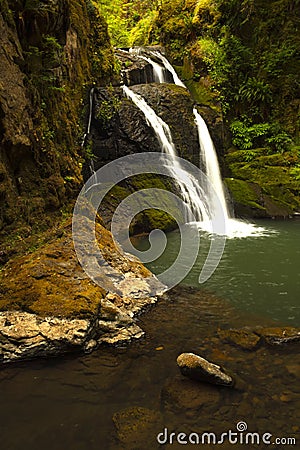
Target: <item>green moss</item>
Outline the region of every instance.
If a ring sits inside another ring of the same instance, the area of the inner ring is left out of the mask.
[[[295,211],[299,210],[300,204],[299,191],[300,193],[300,180],[295,175],[295,164],[297,168],[298,156],[297,148],[285,153],[270,154],[270,149],[261,148],[263,149],[232,151],[226,156],[226,161],[229,166],[233,179],[225,179],[235,201],[244,205],[259,207],[252,202],[257,203],[266,208],[270,216],[281,215],[285,216]],[[260,193],[255,197],[256,192]],[[247,187],[253,189],[249,191]]]
[[[291,181],[289,174],[289,170],[285,167],[277,166],[266,166],[260,165],[258,168],[255,163],[253,164],[250,163],[245,165],[237,164],[232,164],[230,167],[232,173],[234,177],[253,182],[257,183],[262,186],[271,184],[272,185],[279,184],[283,185],[288,186]]]
[[[239,179],[229,178],[225,178],[225,182],[235,202],[244,205],[259,209],[264,210],[265,208],[259,204],[260,200],[261,200],[257,190],[254,185],[248,182]]]
[[[191,94],[193,98],[197,104],[209,106],[213,106],[215,98],[211,92],[201,81],[187,80],[185,83]]]
[[[177,228],[177,223],[175,219],[169,214],[164,211],[157,209],[147,209],[143,211],[143,213],[137,216],[132,225],[132,233],[137,234],[140,232],[144,232],[145,229],[150,231],[155,229],[159,229],[165,231],[169,231],[173,230]]]
[[[269,152],[267,148],[260,148],[262,149],[244,150],[238,150],[230,151],[226,156],[226,163],[230,166],[231,164],[238,163],[246,163],[260,157],[265,155]]]

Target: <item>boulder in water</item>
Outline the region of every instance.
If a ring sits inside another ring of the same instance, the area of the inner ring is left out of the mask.
[[[284,344],[300,342],[300,329],[295,327],[272,327],[268,328],[259,328],[255,330],[258,335],[262,337],[265,342],[270,345],[282,345]]]
[[[261,339],[256,333],[250,330],[242,329],[229,329],[227,330],[219,330],[218,333],[219,337],[224,341],[228,343],[248,351],[256,350],[260,343]]]
[[[177,363],[182,374],[190,378],[198,381],[202,381],[217,385],[229,386],[233,386],[234,382],[232,378],[227,374],[223,370],[220,366],[216,365],[193,353],[183,353],[177,357]]]

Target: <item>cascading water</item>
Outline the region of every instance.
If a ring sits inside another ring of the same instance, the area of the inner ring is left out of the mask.
[[[174,83],[175,84],[182,87],[186,88],[186,87],[182,81],[181,81],[176,72],[174,68],[171,64],[167,59],[167,58],[163,56],[160,52],[155,51],[151,51],[151,54],[155,57],[162,61],[163,65],[167,71],[168,70],[171,73],[173,77]]]
[[[195,117],[195,121],[197,125],[199,142],[200,144],[200,164],[202,165],[206,175],[208,183],[207,190],[210,196],[209,202],[211,206],[211,210],[213,213],[219,209],[219,205],[214,205],[216,194],[222,206],[224,217],[227,222],[229,218],[229,213],[227,203],[225,197],[217,155],[209,131],[205,122],[201,115],[198,112],[194,107],[193,112]],[[214,190],[214,192],[210,191]]]
[[[225,218],[225,228],[227,237],[245,237],[253,235],[259,236],[265,233],[265,229],[244,221],[238,220],[230,216],[229,209],[226,200],[216,151],[206,124],[204,120],[198,112],[196,108],[193,109],[195,120],[197,125],[200,148],[200,163],[204,170],[207,178],[207,182],[206,191],[209,197],[208,200],[210,207],[210,211],[214,219],[218,220],[217,214],[220,214],[220,203],[222,207],[221,213],[224,220]],[[211,222],[202,221],[197,225],[202,229],[211,232]]]
[[[90,88],[89,103],[89,115],[85,135],[84,133],[83,139],[81,145],[82,149],[85,146],[86,140],[89,136],[91,128],[91,124],[93,111],[94,91],[94,88]],[[89,167],[90,173],[93,178],[92,179],[92,184],[97,184],[98,180],[97,179],[97,174],[95,170],[94,163],[93,159],[91,158],[89,162]]]
[[[95,88],[92,88],[90,89],[89,102],[89,114],[88,121],[85,134],[84,134],[81,146],[84,147],[86,139],[90,133],[92,116],[93,110],[94,89]]]
[[[244,221],[238,220],[230,216],[229,209],[226,200],[223,187],[217,155],[208,129],[204,120],[198,112],[196,108],[193,109],[195,120],[197,125],[200,149],[200,164],[204,167],[206,178],[204,181],[205,185],[205,198],[202,188],[195,186],[197,180],[190,181],[184,186],[180,186],[181,193],[185,201],[192,206],[193,212],[197,211],[196,215],[199,228],[209,232],[214,232],[212,228],[213,222],[225,220],[226,233],[227,237],[236,237],[259,236],[265,233],[265,229]],[[151,51],[150,54],[157,60],[161,61],[165,70],[164,74],[168,71],[171,73],[175,84],[187,88],[179,78],[175,70],[168,60],[159,51]],[[163,73],[158,74],[158,64],[142,55],[143,49],[140,48],[136,50],[131,49],[132,52],[146,60],[152,65],[158,82],[166,82]],[[162,143],[162,149],[171,155],[176,155],[176,150],[171,138],[169,128],[167,135],[169,136],[171,145],[165,146]],[[153,127],[153,122],[147,118],[145,111],[146,106],[151,109],[144,99],[140,98],[143,102],[143,110],[140,101],[136,103],[143,111],[148,121]],[[173,174],[183,169],[174,166],[171,170]],[[133,97],[137,95],[132,92],[131,99],[135,101]],[[156,114],[152,111],[157,119],[162,120]],[[191,178],[186,173],[186,179]],[[164,128],[168,126],[164,122]],[[190,192],[186,192],[187,187]]]
[[[162,151],[169,155],[174,163],[168,167],[172,178],[176,179],[183,199],[192,212],[194,217],[187,213],[186,221],[189,222],[193,220],[208,222],[210,221],[210,211],[208,210],[206,202],[201,199],[204,199],[204,194],[196,179],[182,168],[176,158],[177,154],[175,146],[173,142],[170,130],[168,126],[155,112],[146,102],[142,97],[134,92],[126,86],[122,86],[126,96],[131,99],[136,106],[142,111],[149,125],[153,128],[161,147]],[[184,183],[180,181],[184,179]]]
[[[163,83],[167,82],[165,70],[165,68],[151,59],[142,55],[139,55],[140,58],[146,61],[152,65],[153,71],[154,81],[159,83]]]
[[[157,60],[161,61],[162,65],[156,62],[143,54],[143,47],[135,47],[129,49],[129,53],[133,53],[138,57],[146,61],[153,66],[153,70],[154,78],[156,82],[163,83],[169,83],[167,73],[170,72],[172,76],[174,83],[179,86],[186,88],[184,84],[180,79],[177,74],[174,68],[171,64],[166,57],[163,56],[160,52],[156,51],[150,51],[149,53]]]

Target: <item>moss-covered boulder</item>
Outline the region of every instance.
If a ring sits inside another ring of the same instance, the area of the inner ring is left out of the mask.
[[[269,149],[240,150],[232,151],[226,155],[226,161],[230,170],[232,177],[225,179],[226,184],[232,196],[237,214],[250,217],[288,217],[299,211],[300,205],[300,200],[299,196],[300,188],[300,182],[298,173],[295,169],[295,165],[299,162],[297,150],[291,151],[284,154],[279,153],[273,154],[269,154]]]
[[[17,257],[2,270],[1,275],[0,310],[17,310],[29,312],[44,316],[75,317],[85,318],[94,316],[98,311],[102,300],[106,295],[106,291],[94,283],[83,270],[79,263],[74,249],[71,231],[71,223],[64,225],[60,232],[62,236],[44,245],[33,253],[28,255]],[[110,233],[101,224],[96,224],[96,234],[100,251],[111,266],[121,274],[130,273],[137,278],[151,277],[151,273],[137,260],[129,259],[114,242]],[[103,276],[105,276],[105,271],[103,267]]]

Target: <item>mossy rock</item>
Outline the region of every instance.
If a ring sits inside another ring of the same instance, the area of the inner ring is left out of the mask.
[[[133,193],[139,191],[143,196],[143,200],[146,205],[149,204],[149,208],[145,207],[143,211],[137,214],[132,220],[129,230],[130,235],[145,233],[149,232],[155,229],[160,229],[164,231],[169,231],[173,230],[178,226],[174,216],[164,211],[170,209],[170,198],[168,192],[176,193],[176,188],[173,181],[168,177],[151,174],[146,173],[131,177],[112,188],[104,198],[99,210],[104,223],[107,229],[110,229],[112,217],[116,209],[120,204],[124,200]],[[155,202],[160,205],[161,209],[151,208]],[[146,189],[150,189],[152,192],[141,192]],[[174,215],[178,212],[174,209]]]
[[[1,273],[0,310],[20,310],[37,314],[41,316],[74,317],[85,318],[94,317],[100,309],[101,300],[106,296],[106,291],[94,283],[83,270],[78,261],[73,244],[71,222],[69,220],[61,230],[62,237],[55,239],[39,248],[29,255],[15,258],[12,262],[5,266]],[[116,245],[110,232],[99,223],[95,223],[95,232],[98,245],[104,259],[117,271],[121,274],[130,273],[135,277],[145,278],[152,275],[136,258],[128,258],[120,247]],[[83,241],[87,242],[87,238],[84,234],[87,228],[83,219],[82,227]],[[99,278],[103,273],[99,273]]]
[[[226,156],[226,163],[228,164],[232,177],[226,179],[226,183],[231,193],[236,204],[246,206],[260,210],[260,214],[256,210],[255,214],[261,215],[264,209],[267,217],[287,217],[300,209],[300,181],[297,175],[295,168],[298,161],[298,156],[295,150],[283,153],[270,154],[270,149],[264,148],[250,150],[234,150],[229,152]]]
[[[260,205],[260,201],[261,201],[259,193],[257,187],[252,183],[243,180],[231,178],[226,178],[224,180],[232,196],[235,203],[251,207],[252,208],[256,208],[265,211],[264,207]]]

